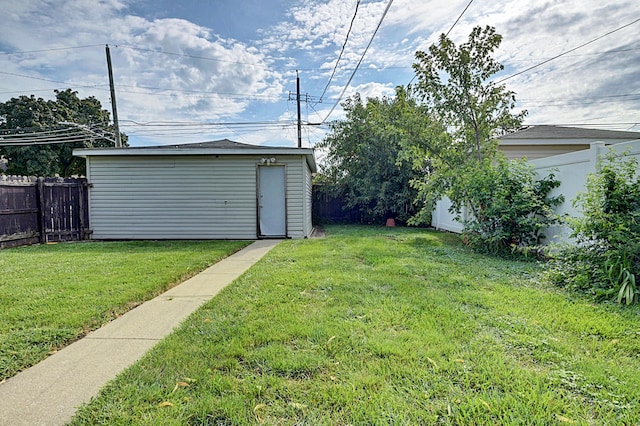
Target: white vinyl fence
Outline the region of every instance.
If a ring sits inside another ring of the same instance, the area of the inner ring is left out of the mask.
[[[593,142],[589,149],[529,161],[540,178],[553,174],[562,184],[554,190],[551,195],[563,194],[565,198],[564,202],[556,208],[556,213],[575,217],[581,213],[574,209],[573,203],[578,193],[585,191],[586,180],[588,175],[596,172],[600,161],[605,157],[609,150],[614,151],[619,159],[624,156],[635,157],[640,161],[640,140],[606,146],[603,142]],[[447,210],[451,204],[450,199],[444,198],[438,202],[432,216],[432,226],[439,229],[460,233],[463,227],[462,223],[455,220],[455,216]],[[549,228],[546,233],[545,243],[565,241],[569,241],[570,229],[565,225],[558,225]],[[467,213],[463,211],[463,220]]]

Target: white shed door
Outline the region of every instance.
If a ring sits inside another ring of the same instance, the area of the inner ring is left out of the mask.
[[[258,205],[258,210],[259,232],[261,237],[286,237],[286,212],[285,167],[279,165],[275,166],[271,165],[269,166],[259,166]]]

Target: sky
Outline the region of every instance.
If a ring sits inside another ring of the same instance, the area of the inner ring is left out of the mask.
[[[506,68],[494,78],[516,93],[517,109],[527,109],[526,125],[544,124],[640,131],[640,3],[636,0],[470,0],[149,0],[0,0],[3,20],[0,30],[0,102],[26,94],[53,100],[55,90],[74,89],[81,98],[95,96],[111,112],[111,105],[105,48],[108,44],[112,62],[120,129],[128,135],[131,147],[208,141],[226,138],[239,142],[273,146],[297,146],[296,75],[300,80],[302,133],[302,147],[315,146],[328,131],[327,122],[345,117],[339,102],[359,92],[363,98],[393,95],[395,86],[411,83],[416,50],[426,50],[445,32],[457,45],[465,42],[473,26],[493,25],[504,40],[494,55]]]

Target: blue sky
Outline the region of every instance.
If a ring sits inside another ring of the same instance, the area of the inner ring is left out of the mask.
[[[387,6],[389,0],[174,0],[0,0],[4,17],[0,32],[0,102],[23,94],[52,99],[54,89],[74,88],[81,97],[96,96],[109,111],[110,103],[104,45],[109,44],[113,63],[120,124],[134,146],[193,142],[227,138],[245,143],[292,146],[296,143],[296,105],[289,93],[296,93],[296,69],[301,81],[303,123],[342,118],[343,114],[339,106],[326,118],[363,54]],[[489,1],[449,0],[394,0],[345,96],[360,92],[363,97],[391,95],[395,86],[406,84],[413,78],[412,64],[415,51],[427,49],[441,33],[448,31],[468,4],[468,9],[449,34],[457,44],[465,41],[473,25],[494,25],[504,38],[496,57],[507,67],[498,79],[510,76],[610,32],[614,32],[568,54],[506,80],[509,89],[516,91],[520,107],[529,110],[526,124],[553,124],[640,131],[640,21],[640,2],[629,0],[604,1],[598,0],[499,0]],[[322,139],[327,126],[303,126],[303,146],[312,146]],[[328,83],[353,17],[353,26],[333,79]]]

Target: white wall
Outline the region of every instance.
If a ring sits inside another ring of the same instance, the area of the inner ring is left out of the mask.
[[[580,192],[584,192],[588,174],[597,172],[599,161],[611,150],[615,152],[619,159],[627,153],[640,161],[640,141],[632,141],[615,145],[605,146],[604,142],[592,142],[589,149],[534,160],[530,161],[539,177],[542,178],[552,173],[562,183],[558,188],[554,189],[551,195],[563,194],[565,198],[564,202],[556,208],[556,213],[562,215],[577,216],[581,213],[574,208],[572,202]],[[438,202],[432,216],[432,226],[436,228],[461,233],[463,225],[455,220],[454,215],[448,212],[451,202],[445,198]],[[545,243],[569,240],[570,230],[566,225],[559,225],[548,228]]]
[[[446,196],[437,202],[434,210],[432,214],[432,218],[431,225],[437,229],[444,230],[457,233],[461,233],[463,229],[463,224],[455,219],[455,214],[448,212],[452,204],[450,199]],[[462,210],[461,220],[466,220],[466,209]]]
[[[541,178],[553,174],[562,184],[552,191],[551,195],[563,194],[565,198],[564,202],[555,209],[557,214],[578,217],[582,214],[573,207],[573,202],[579,193],[586,191],[587,176],[591,173],[596,173],[600,162],[610,150],[614,152],[619,159],[627,153],[640,161],[640,141],[629,142],[606,146],[603,142],[592,142],[590,149],[531,161],[537,174]],[[571,230],[565,225],[556,225],[548,229],[546,233],[547,237],[545,243],[564,241],[569,241]]]

